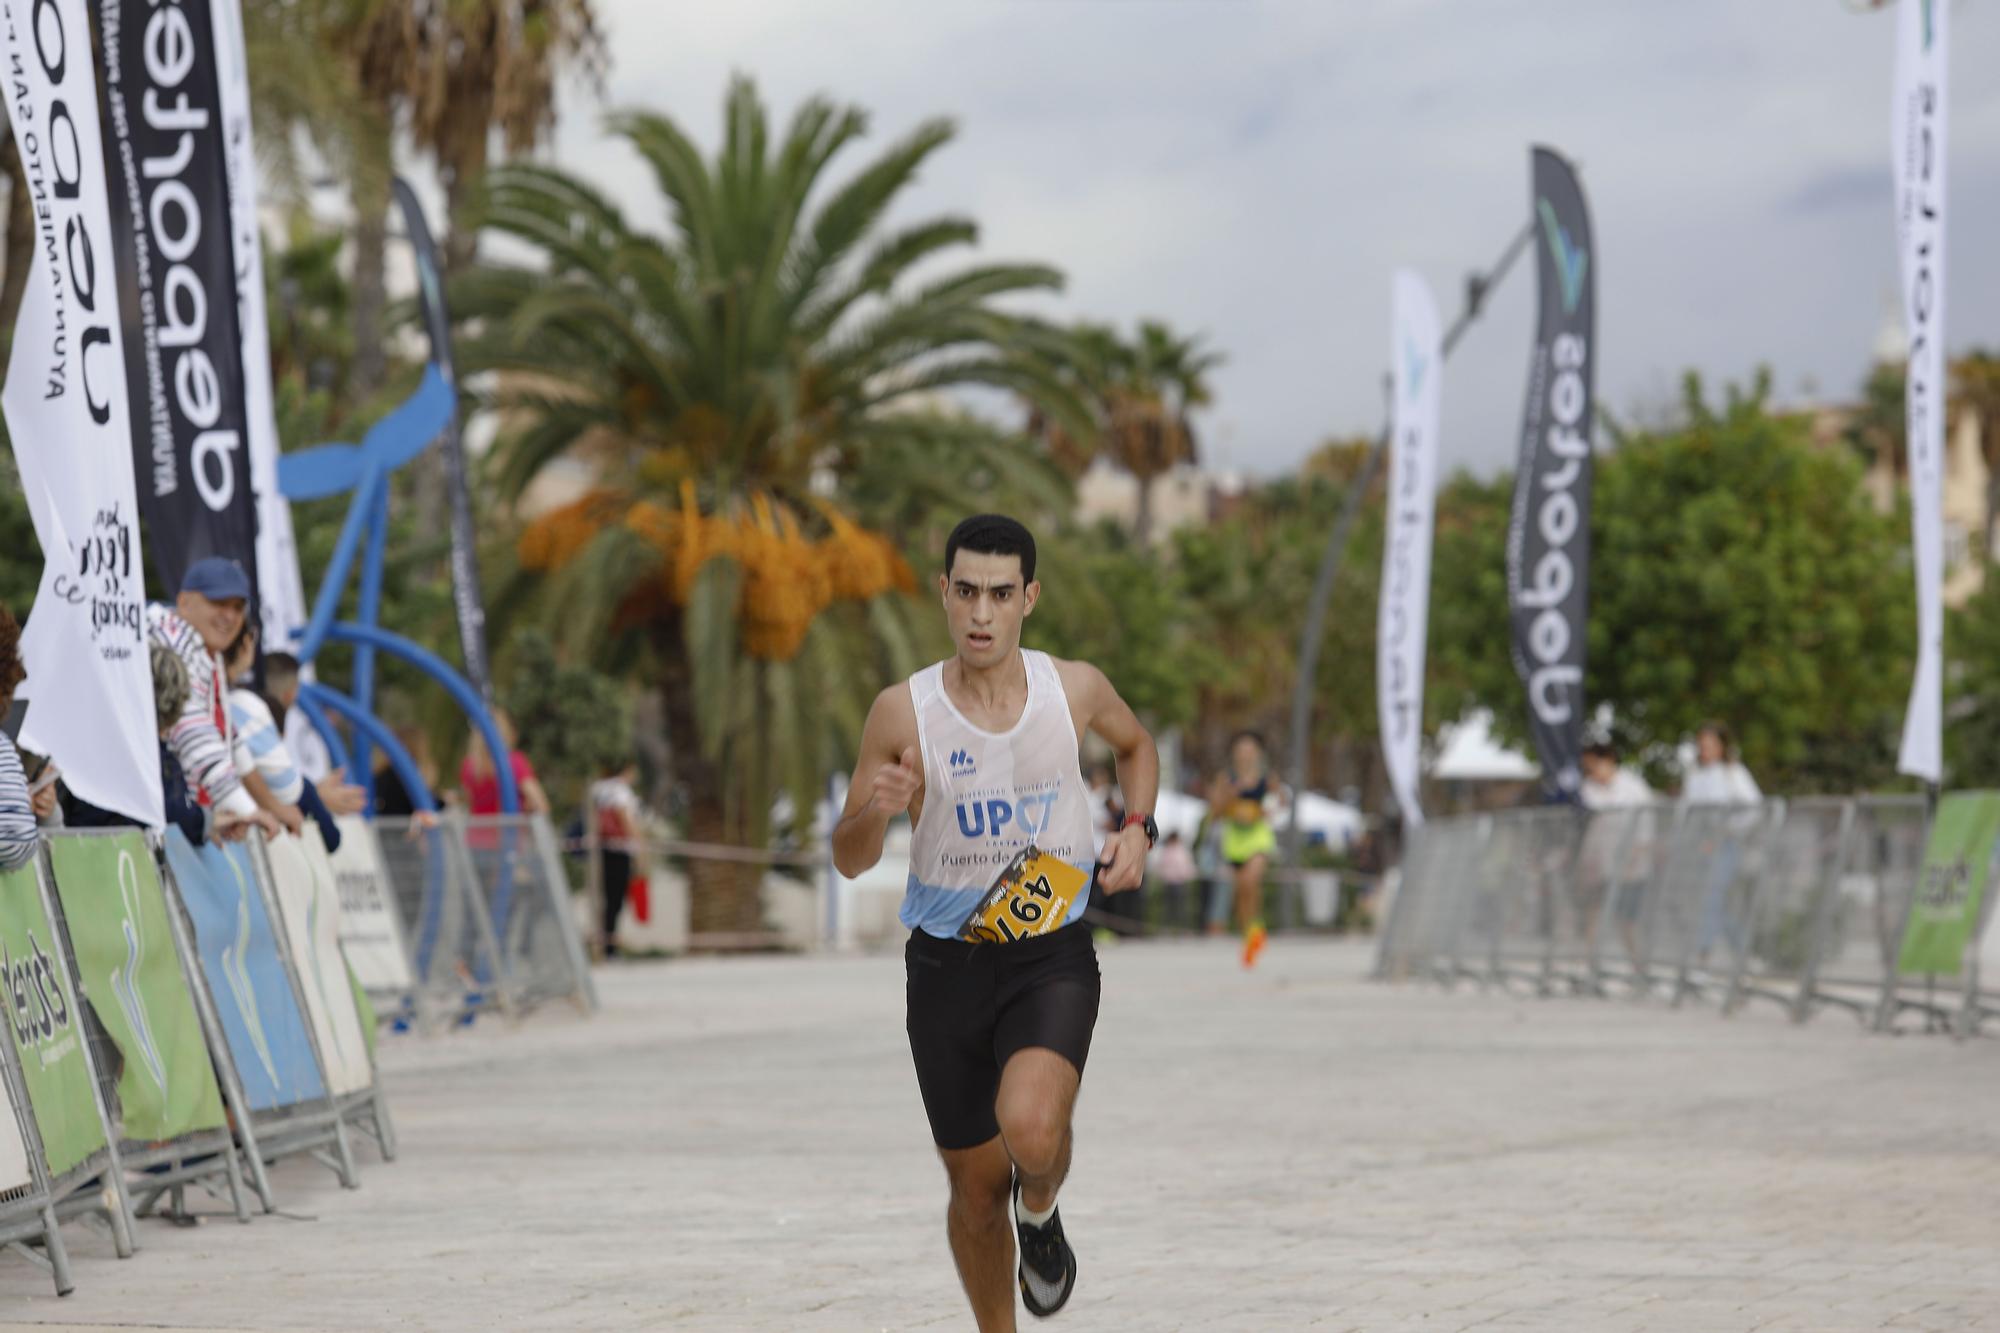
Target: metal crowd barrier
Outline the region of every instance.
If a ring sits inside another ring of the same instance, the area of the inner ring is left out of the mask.
[[[362,829],[371,839],[396,917],[395,928],[409,951],[407,1008],[421,1027],[464,1023],[489,1010],[515,1017],[545,1000],[568,999],[588,1014],[596,1008],[597,1000],[567,883],[557,856],[554,834],[545,816],[447,816],[434,821],[382,817]]]
[[[0,875],[0,986],[8,1037],[0,1042],[0,1082],[10,1119],[0,1119],[0,1245],[49,1269],[59,1294],[75,1285],[59,1225],[78,1216],[102,1219],[121,1258],[134,1253],[134,1223],[165,1201],[172,1217],[188,1217],[188,1186],[207,1190],[247,1223],[253,1193],[266,1213],[276,1210],[266,1164],[297,1153],[322,1162],[349,1188],[359,1185],[350,1128],[375,1142],[385,1160],[395,1157],[395,1136],[374,1057],[378,1004],[390,1022],[469,1016],[490,1004],[512,1013],[554,997],[591,1009],[596,1001],[553,835],[545,818],[343,821],[341,853],[330,856],[315,827],[298,836],[195,848],[175,829],[162,837],[124,828],[47,834],[32,865]]]
[[[1708,1000],[1730,1015],[1754,1001],[1770,1002],[1801,1023],[1828,1008],[1844,1009],[1866,1026],[1885,1031],[1914,1014],[1928,1027],[1968,1033],[2000,1012],[2000,993],[1976,971],[1977,933],[1963,974],[1951,978],[1899,975],[1897,965],[1923,859],[1929,822],[1922,797],[1894,796],[1772,799],[1757,805],[1694,807],[1655,805],[1590,813],[1567,807],[1502,811],[1432,820],[1415,833],[1380,935],[1375,977],[1466,982],[1536,994],[1620,995],[1675,1004]]]
[[[266,1212],[276,1211],[266,1162],[305,1153],[331,1167],[347,1187],[358,1183],[347,1131],[351,1122],[393,1154],[393,1133],[362,1018],[362,1003],[338,943],[335,877],[315,831],[267,849],[260,840],[195,850],[176,829],[161,837],[130,829],[66,831],[45,836],[33,865],[0,876],[0,950],[8,1039],[0,1042],[0,1071],[15,1132],[0,1131],[0,1243],[49,1268],[59,1295],[75,1285],[58,1224],[78,1216],[102,1216],[121,1258],[133,1254],[135,1222],[167,1200],[170,1217],[188,1219],[187,1187],[205,1188],[248,1223],[252,1191]]]

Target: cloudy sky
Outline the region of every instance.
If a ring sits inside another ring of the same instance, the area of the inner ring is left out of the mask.
[[[552,156],[608,186],[638,217],[665,220],[647,172],[597,127],[602,107],[643,105],[673,114],[707,146],[717,141],[722,91],[732,70],[753,74],[779,118],[814,91],[869,108],[877,145],[935,114],[955,117],[962,131],[910,192],[902,217],[961,211],[981,222],[983,255],[1052,261],[1070,278],[1052,313],[1126,322],[1150,316],[1202,333],[1227,354],[1207,432],[1211,464],[1264,474],[1288,468],[1325,437],[1377,428],[1392,268],[1411,264],[1431,279],[1449,320],[1465,272],[1492,262],[1528,214],[1527,146],[1552,143],[1580,164],[1597,231],[1602,403],[1621,414],[1656,412],[1673,399],[1682,370],[1739,379],[1768,362],[1785,400],[1840,398],[1858,384],[1895,289],[1888,128],[1894,20],[1831,0],[737,0],[724,3],[599,0],[614,58],[602,103],[572,95]],[[2000,1],[1953,0],[1949,337],[1954,349],[2000,341]],[[1520,412],[1533,307],[1531,269],[1520,265],[1446,369],[1446,462],[1486,470],[1509,462]]]

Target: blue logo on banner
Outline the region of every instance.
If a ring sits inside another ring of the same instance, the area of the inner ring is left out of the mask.
[[[193,924],[200,960],[251,1110],[262,1111],[322,1099],[326,1093],[295,996],[284,970],[247,846],[204,846],[198,854],[177,828],[167,830],[167,860]]]
[[[1552,206],[1545,200],[1538,200],[1537,205],[1545,236],[1558,277],[1565,314],[1573,314],[1582,293],[1589,260],[1588,251],[1576,246],[1568,231],[1559,224]]]

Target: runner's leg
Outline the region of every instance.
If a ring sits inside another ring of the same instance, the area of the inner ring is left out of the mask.
[[[1071,1164],[1071,1118],[1080,1082],[1078,1069],[1056,1051],[1032,1046],[1013,1053],[1003,1069],[996,1106],[1002,1139],[1022,1182],[1022,1207],[1035,1214],[1050,1208]]]
[[[1260,852],[1235,869],[1235,905],[1236,923],[1239,929],[1247,932],[1251,925],[1261,919],[1263,881],[1269,857]]]
[[[939,1149],[950,1183],[947,1229],[955,1264],[981,1333],[1012,1333],[1015,1328],[1015,1229],[1010,1210],[1013,1166],[1001,1137],[970,1149]]]

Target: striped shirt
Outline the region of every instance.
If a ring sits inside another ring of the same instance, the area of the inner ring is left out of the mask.
[[[234,743],[235,766],[239,773],[254,771],[260,773],[276,799],[285,804],[298,804],[302,796],[304,784],[266,702],[254,690],[239,687],[231,690],[228,696],[229,717],[235,732]]]
[[[169,606],[150,603],[146,609],[149,639],[170,649],[184,661],[190,689],[181,714],[167,733],[166,740],[184,770],[190,788],[215,808],[254,814],[257,806],[241,785],[233,759],[226,716],[219,707],[222,670],[195,630]]]
[[[14,870],[29,863],[35,854],[38,838],[37,824],[23,767],[13,743],[4,733],[0,733],[0,871]]]

